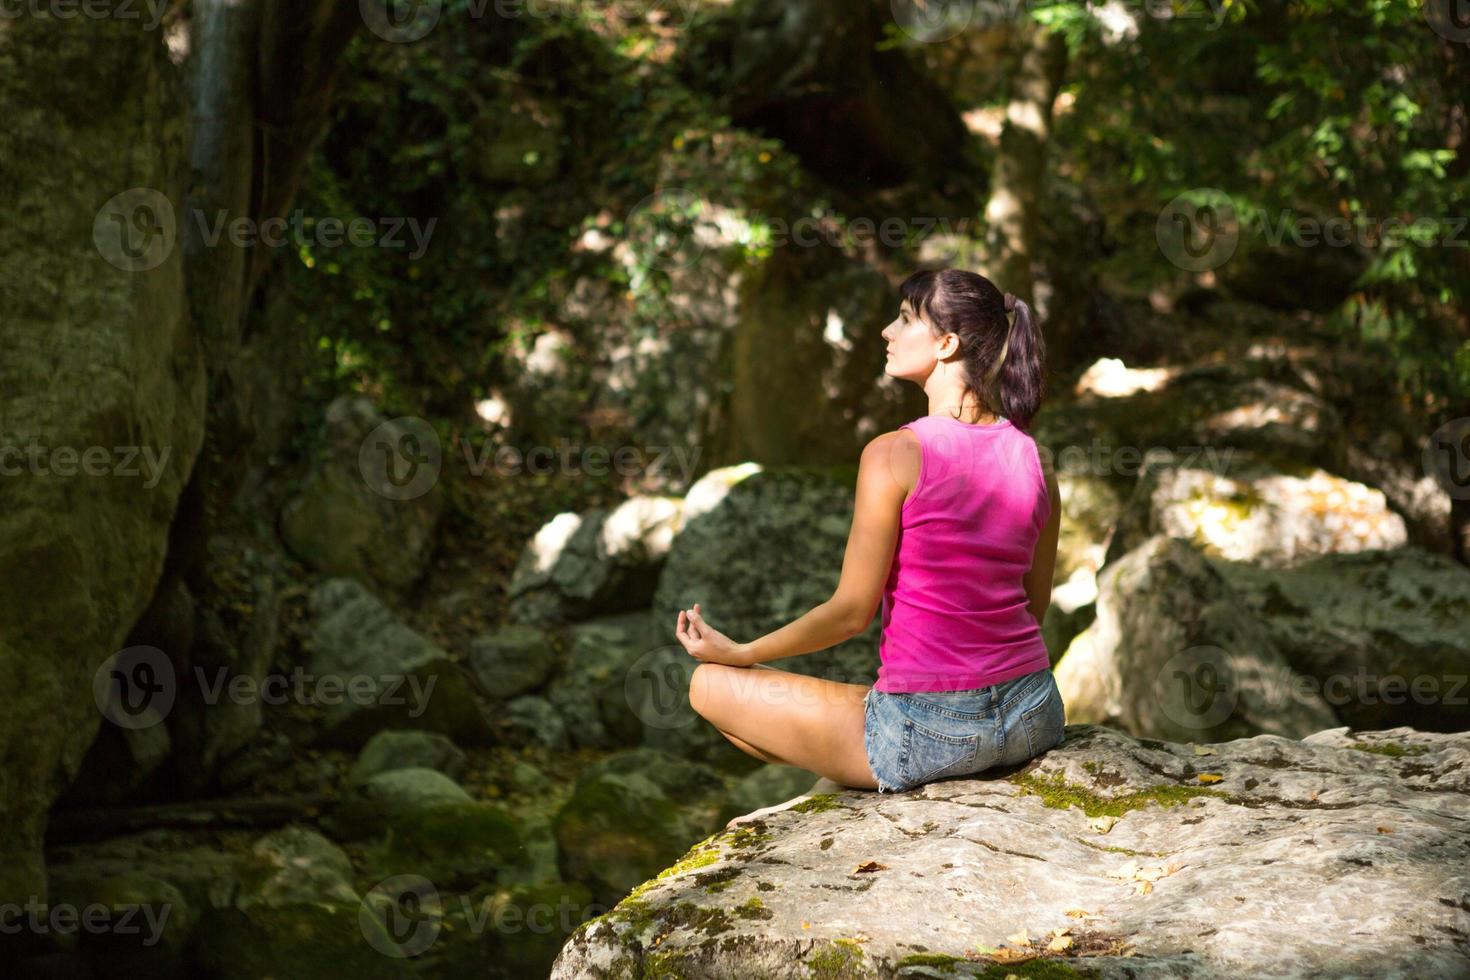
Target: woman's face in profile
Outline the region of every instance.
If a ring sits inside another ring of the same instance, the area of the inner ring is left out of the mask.
[[[936,362],[935,339],[928,324],[918,316],[905,298],[901,303],[898,316],[881,332],[888,346],[884,372],[892,377],[922,381],[933,369]]]

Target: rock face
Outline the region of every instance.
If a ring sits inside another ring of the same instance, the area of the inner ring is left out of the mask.
[[[713,829],[724,786],[710,767],[647,748],[612,755],[585,770],[557,816],[554,827],[563,875],[569,880],[587,880],[597,900],[610,904],[677,856],[691,839],[695,839]]]
[[[1209,555],[1277,567],[1314,555],[1400,548],[1408,542],[1404,518],[1389,510],[1383,492],[1308,466],[1288,474],[1254,459],[1251,453],[1230,451],[1220,454],[1219,467],[1166,464],[1148,467],[1139,479],[1132,496],[1109,541],[1105,561],[1115,560],[1149,535],[1163,533],[1193,541]]]
[[[472,743],[487,741],[489,728],[473,696],[467,676],[442,649],[406,625],[354,578],[333,578],[320,583],[311,594],[310,607],[315,620],[309,640],[311,676],[319,680],[321,738],[338,745],[360,745],[381,728],[398,727],[431,730]]]
[[[1021,769],[939,782],[889,797],[859,790],[821,796],[700,842],[674,865],[572,935],[555,965],[552,978],[659,976],[720,977],[1072,976],[1104,978],[1250,977],[1470,977],[1470,735],[1330,728],[1298,741],[1268,734],[1209,746],[1139,740],[1100,726],[1071,725],[1065,742]]]
[[[0,490],[0,596],[0,684],[14,696],[0,725],[0,903],[47,894],[40,845],[48,807],[78,766],[102,719],[93,695],[93,676],[120,647],[152,596],[162,568],[169,525],[203,439],[205,377],[201,347],[185,310],[181,250],[172,247],[173,209],[182,198],[186,149],[179,81],[157,32],[138,30],[138,20],[16,16],[0,27],[0,110],[7,122],[0,143],[0,250],[8,257],[0,321],[0,444],[16,453]]]
[[[1263,568],[1247,563],[1218,562],[1213,565],[1258,617],[1296,673],[1312,680],[1343,722],[1361,730],[1402,725],[1430,731],[1470,731],[1470,630],[1470,570],[1446,557],[1414,548],[1327,555],[1283,569]]]
[[[336,398],[326,411],[319,451],[301,493],[282,508],[281,535],[292,551],[315,570],[331,575],[355,576],[366,584],[402,588],[419,577],[427,560],[442,507],[442,495],[437,478],[442,459],[436,434],[423,419],[385,419],[366,397],[353,395]]]
[[[1111,724],[1134,734],[1169,738],[1218,740],[1267,732],[1296,738],[1339,723],[1320,693],[1297,690],[1291,667],[1259,619],[1203,556],[1185,541],[1157,534],[1100,572],[1096,621],[1074,640],[1054,670],[1067,710],[1067,721]]]
[[[1358,727],[1404,725],[1437,731],[1463,730],[1470,725],[1469,693],[1464,682],[1470,657],[1463,623],[1470,621],[1470,573],[1448,559],[1413,548],[1325,555],[1281,569],[1207,558],[1186,541],[1156,534],[1101,571],[1096,620],[1073,641],[1054,669],[1070,721],[1111,724],[1137,735],[1171,738],[1227,738],[1267,732],[1294,737],[1346,722]]]
[[[507,588],[511,618],[516,623],[550,624],[647,607],[679,521],[682,501],[677,498],[645,495],[632,497],[612,509],[597,508],[582,514],[563,512],[544,525],[526,545]]]

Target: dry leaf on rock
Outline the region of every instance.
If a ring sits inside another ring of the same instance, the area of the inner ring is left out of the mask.
[[[855,869],[853,873],[869,873],[881,870],[886,870],[888,866],[875,861],[871,861],[858,865]]]
[[[1220,782],[1223,778],[1221,774],[1215,773],[1198,773],[1197,778],[1200,783],[1211,784]]]
[[[1146,895],[1152,891],[1152,882],[1175,873],[1186,865],[1181,862],[1172,862],[1163,866],[1141,866],[1132,861],[1108,873],[1110,877],[1133,880],[1135,884],[1135,894]]]
[[[999,963],[1021,963],[1036,958],[1039,954],[1026,950],[1002,948],[991,956],[992,960]]]

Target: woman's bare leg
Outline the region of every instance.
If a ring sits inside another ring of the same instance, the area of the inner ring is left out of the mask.
[[[768,763],[775,764],[790,765],[785,760],[775,757],[761,750],[726,731],[717,729],[725,737],[745,753]]]
[[[864,699],[870,687],[826,680],[759,665],[758,669],[706,663],[698,665],[690,681],[690,706],[738,745],[741,741],[758,751],[754,754],[808,770],[843,787],[874,789],[878,786],[867,761],[864,742]]]

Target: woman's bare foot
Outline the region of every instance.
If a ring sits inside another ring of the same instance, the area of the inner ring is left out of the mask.
[[[808,799],[817,794],[841,792],[845,788],[826,777],[820,777],[807,792],[784,802],[761,808],[746,814],[737,816],[728,822],[725,829],[730,830],[768,815],[785,810]]]

